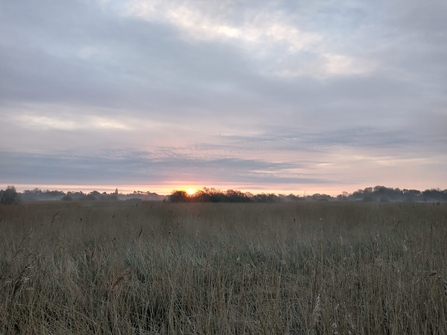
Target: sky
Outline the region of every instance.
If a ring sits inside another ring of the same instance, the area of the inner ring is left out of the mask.
[[[37,187],[64,190],[140,190],[168,194],[175,189],[211,187],[246,191],[301,194],[322,193],[334,195],[376,185],[414,189],[447,188],[447,2],[443,0],[312,1],[186,0],[63,0],[0,0],[0,187],[14,185],[20,190]]]

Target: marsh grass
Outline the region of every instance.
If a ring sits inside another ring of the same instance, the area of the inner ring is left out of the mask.
[[[447,272],[447,205],[378,203],[208,204],[183,204],[127,202],[96,203],[39,203],[0,207],[0,333],[9,334],[446,334],[447,295],[444,291]]]

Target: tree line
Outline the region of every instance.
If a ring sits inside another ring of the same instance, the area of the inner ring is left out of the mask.
[[[204,188],[191,195],[184,191],[180,190],[174,190],[168,197],[149,192],[137,191],[127,194],[118,193],[118,189],[110,193],[94,191],[87,193],[81,191],[77,192],[70,192],[43,190],[36,188],[32,190],[26,190],[21,193],[17,191],[14,186],[9,186],[4,190],[0,190],[0,204],[17,204],[23,201],[99,201],[134,200],[181,202],[212,202],[241,203],[264,203],[310,201],[335,201],[396,202],[434,202],[447,201],[447,190],[435,189],[428,189],[424,191],[409,189],[390,188],[383,186],[369,187],[364,189],[360,189],[352,193],[342,192],[342,194],[335,196],[317,193],[312,195],[302,196],[291,194],[287,195],[281,194],[266,193],[254,194],[231,189],[225,191],[213,188]]]
[[[73,192],[67,192],[55,190],[42,190],[38,188],[35,188],[31,190],[25,190],[22,192],[18,192],[14,186],[8,186],[6,190],[0,190],[0,204],[17,204],[21,202],[38,201],[106,201],[129,200],[137,200],[158,201],[165,200],[166,196],[161,196],[155,193],[139,191],[135,191],[132,193],[127,194],[119,193],[117,188],[114,192],[109,193],[105,192],[92,191],[87,193],[81,191]]]
[[[384,186],[378,186],[358,190],[352,193],[345,192],[335,197],[325,194],[316,193],[316,194],[304,196],[278,194],[269,193],[253,194],[249,192],[243,192],[236,190],[231,190],[224,191],[212,188],[204,188],[191,195],[184,191],[180,190],[174,190],[168,198],[170,202],[220,202],[243,203],[268,203],[298,201],[371,201],[378,201],[382,202],[395,201],[421,202],[424,201],[447,201],[447,190],[433,189],[429,189],[422,191],[411,189],[388,188]]]

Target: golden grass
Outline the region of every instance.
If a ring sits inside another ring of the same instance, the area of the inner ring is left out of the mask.
[[[312,203],[266,204],[184,204],[123,202],[95,203],[40,203],[0,207],[0,333],[5,334],[446,334],[447,268],[447,204]]]

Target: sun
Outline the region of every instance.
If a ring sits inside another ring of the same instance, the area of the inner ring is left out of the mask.
[[[197,189],[189,188],[187,190],[186,188],[186,193],[190,196],[194,195],[197,191]]]

